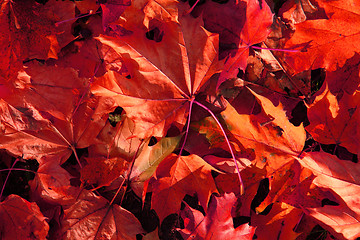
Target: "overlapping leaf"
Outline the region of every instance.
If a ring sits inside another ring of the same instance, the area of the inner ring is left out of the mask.
[[[354,56],[354,54],[360,52],[360,47],[356,44],[360,39],[360,31],[357,27],[360,23],[360,4],[356,1],[342,1],[338,0],[334,1],[318,0],[314,3],[319,6],[315,16],[311,19],[295,25],[295,33],[287,43],[284,48],[289,49],[298,49],[302,51],[295,53],[286,53],[285,58],[286,63],[290,65],[296,72],[300,72],[309,69],[325,68],[334,72],[338,66],[343,66],[346,60]],[[324,15],[321,10],[325,11]]]
[[[118,37],[102,36],[98,38],[102,43],[111,47],[119,54],[129,75],[125,76],[115,71],[110,71],[102,77],[96,80],[96,84],[92,87],[92,92],[98,95],[113,97],[118,105],[124,108],[129,118],[133,119],[136,125],[134,134],[140,137],[152,136],[163,136],[173,122],[183,125],[186,120],[186,114],[189,107],[189,103],[202,85],[218,70],[217,51],[218,39],[216,34],[212,34],[202,28],[200,19],[193,19],[189,16],[183,16],[185,7],[183,3],[178,3],[174,1],[146,1],[127,8],[123,14],[124,18],[119,20],[119,26],[126,29],[132,29],[131,33]]]
[[[179,156],[172,154],[165,159],[159,165],[154,176],[150,181],[153,190],[152,201],[152,208],[154,208],[158,215],[161,221],[167,216],[172,213],[177,213],[180,209],[182,199],[184,198],[186,194],[191,195],[196,194],[202,207],[206,210],[208,202],[212,193],[217,191],[211,173],[214,168],[196,155],[183,156]]]
[[[323,226],[337,232],[339,237],[347,239],[354,239],[360,236],[360,234],[358,230],[360,225],[360,212],[358,191],[359,193],[360,169],[358,164],[340,160],[336,156],[322,152],[313,152],[298,160],[305,167],[311,169],[316,176],[314,182],[318,187],[329,189],[339,197],[335,206],[330,205],[326,205],[323,207],[305,209],[305,212],[324,224]]]
[[[34,239],[45,240],[49,230],[49,226],[39,208],[35,203],[31,203],[16,195],[9,195],[0,205],[0,234],[3,239],[13,239],[15,240],[30,239],[29,236],[32,236]]]
[[[111,205],[110,207],[107,200],[90,192],[84,191],[81,196],[75,204],[65,210],[64,217],[62,220],[62,227],[57,235],[57,239],[77,239],[81,240],[90,239],[105,239],[128,240],[135,240],[137,234],[143,233],[143,230],[139,222],[132,213],[117,205]]]
[[[308,113],[310,124],[307,129],[314,139],[325,144],[338,144],[344,147],[349,151],[358,154],[359,152],[359,132],[360,127],[358,124],[360,117],[359,105],[360,103],[360,94],[357,90],[352,94],[344,93],[341,95],[336,96],[331,93],[327,86],[325,86],[322,94],[316,97],[314,103],[310,105]]]
[[[180,230],[183,237],[189,239],[206,239],[206,240],[222,238],[228,240],[232,239],[249,240],[254,236],[255,228],[246,224],[241,225],[236,228],[233,227],[232,210],[233,207],[236,203],[236,198],[234,194],[225,194],[220,197],[215,197],[210,201],[209,208],[207,215],[203,217],[202,213],[188,206],[181,212],[181,217],[186,221],[185,229]]]
[[[19,155],[27,159],[32,158],[40,160],[45,155],[56,155],[61,159],[66,160],[75,148],[83,148],[97,142],[95,138],[106,121],[106,117],[104,113],[109,111],[112,107],[113,103],[112,99],[100,98],[88,95],[87,90],[88,79],[78,77],[75,69],[44,65],[36,61],[29,64],[25,74],[19,75],[19,79],[22,80],[22,85],[14,89],[11,95],[7,96],[2,104],[0,119],[5,130],[0,137],[0,141],[1,147],[6,149],[14,154]],[[54,74],[48,75],[49,71]]]
[[[272,168],[276,169],[292,159],[292,156],[297,156],[303,148],[305,139],[305,132],[303,126],[296,127],[290,123],[285,113],[280,104],[276,106],[268,99],[254,92],[253,93],[259,101],[263,109],[266,114],[264,119],[255,115],[240,114],[229,104],[226,110],[220,114],[228,130],[233,142],[237,145],[237,151],[252,151],[256,156],[256,164],[261,167],[267,162]],[[212,119],[209,118],[197,124],[191,125],[199,128],[200,133],[205,134],[213,146],[223,147],[223,139],[221,131],[215,124]]]

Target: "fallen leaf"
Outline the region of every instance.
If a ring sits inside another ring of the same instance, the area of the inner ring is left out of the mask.
[[[360,101],[360,94],[357,90],[352,94],[345,93],[336,96],[332,94],[326,84],[322,91],[323,92],[316,97],[314,102],[309,106],[308,113],[310,124],[306,129],[316,141],[325,144],[337,144],[343,146],[349,151],[355,154],[359,153],[359,138],[358,133],[360,132],[358,123],[360,118],[360,112],[358,108]]]
[[[16,195],[9,195],[4,201],[0,203],[0,234],[2,237],[2,239],[15,239],[13,240],[34,239],[45,240],[47,236],[49,230],[49,226],[39,208],[35,203],[31,203],[20,197]]]
[[[269,214],[265,215],[257,215],[252,218],[251,226],[256,227],[255,235],[260,239],[269,240],[274,239],[275,235],[278,240],[296,239],[301,233],[297,233],[292,230],[295,228],[302,216],[303,211],[300,209],[287,204],[282,202],[283,203],[275,203],[272,207]]]
[[[226,109],[219,115],[227,129],[230,140],[235,146],[235,151],[252,151],[255,155],[255,161],[257,166],[261,168],[264,167],[266,162],[274,169],[278,168],[290,161],[302,151],[305,140],[305,132],[303,126],[296,127],[290,123],[283,110],[281,104],[275,107],[271,101],[252,91],[255,97],[259,100],[265,113],[270,119],[265,121],[255,115],[239,114],[229,103]],[[192,124],[193,127],[198,129],[200,133],[205,134],[212,146],[213,147],[221,147],[228,151],[227,146],[222,143],[224,142],[222,133],[213,119],[207,118],[202,121]]]
[[[109,206],[108,202],[105,198],[98,196],[91,192],[84,190],[76,203],[64,210],[64,215],[61,221],[62,227],[57,234],[56,239],[77,239],[81,240],[90,239],[106,239],[129,240],[137,240],[136,235],[144,232],[139,222],[133,214],[120,206],[115,204]]]
[[[232,239],[249,240],[253,238],[255,231],[255,227],[250,226],[247,224],[243,224],[234,229],[234,227],[231,212],[233,207],[237,200],[234,194],[224,194],[223,196],[217,197],[213,197],[210,202],[207,214],[204,216],[200,211],[193,209],[186,204],[185,208],[181,211],[180,215],[184,220],[185,229],[181,229],[179,230],[184,239],[204,239],[208,240],[213,239],[223,239],[228,240]]]
[[[165,2],[145,1],[142,6],[130,6],[124,11],[124,16],[129,16],[123,27],[133,28],[133,33],[127,36],[115,37],[102,36],[98,38],[102,43],[114,49],[121,57],[124,65],[129,72],[128,78],[110,70],[102,77],[98,78],[92,88],[92,92],[97,95],[109,96],[116,100],[116,104],[124,108],[128,117],[135,121],[135,130],[134,135],[143,138],[151,136],[162,137],[173,122],[177,123],[181,126],[185,124],[189,104],[197,93],[202,85],[218,70],[217,51],[218,38],[216,34],[212,34],[201,27],[201,19],[193,19],[190,15],[182,16],[184,4],[178,3],[180,13],[173,16],[167,10],[172,12],[172,8],[177,2]],[[161,38],[152,40],[147,37],[148,31],[156,31],[161,31]],[[149,5],[157,5],[158,7],[152,7],[153,11],[141,9]],[[144,23],[138,21],[140,15],[144,18]],[[179,22],[172,19],[179,15]],[[164,18],[165,22],[158,22]]]
[[[311,169],[316,176],[314,183],[319,187],[329,189],[338,196],[337,205],[326,205],[322,207],[314,208],[305,208],[304,212],[318,220],[319,222],[323,223],[322,226],[341,238],[348,239],[355,239],[360,236],[360,234],[358,230],[360,226],[360,208],[358,203],[360,200],[358,194],[360,187],[360,169],[358,164],[348,161],[339,160],[336,156],[323,152],[313,152],[306,154],[303,158],[299,158],[298,161],[305,167]]]
[[[295,31],[293,36],[286,43],[284,49],[297,49],[302,50],[296,53],[290,52],[285,53],[285,62],[293,68],[297,73],[306,70],[311,69],[324,68],[328,70],[333,71],[344,65],[346,60],[354,56],[354,54],[360,52],[360,48],[355,43],[360,40],[360,31],[356,26],[360,24],[360,20],[359,16],[360,10],[360,4],[349,1],[334,1],[316,0],[317,5],[326,12],[326,17],[323,17],[319,11],[318,12],[320,19],[309,20],[295,25]]]
[[[196,194],[202,207],[206,210],[208,201],[209,201],[211,193],[217,192],[216,187],[211,175],[211,170],[216,170],[204,161],[204,160],[196,155],[183,156],[179,156],[175,154],[171,154],[159,164],[153,177],[150,181],[151,186],[153,190],[152,197],[152,207],[158,215],[161,221],[167,216],[172,213],[176,213],[180,210],[181,202],[186,194],[191,195]]]
[[[136,158],[130,176],[131,186],[133,191],[140,197],[147,192],[144,188],[144,183],[152,177],[160,163],[174,151],[181,139],[182,135],[175,137],[168,137],[162,138],[159,142],[152,146],[149,146],[148,144],[150,140],[146,141],[140,153]]]
[[[29,181],[30,189],[31,187],[33,197],[36,196],[35,199],[41,199],[51,204],[56,205],[71,205],[76,201],[76,197],[80,194],[80,189],[76,187],[71,185],[71,179],[73,176],[63,168],[60,165],[55,155],[54,159],[49,159],[49,156],[42,159],[44,163],[40,165],[34,180]]]

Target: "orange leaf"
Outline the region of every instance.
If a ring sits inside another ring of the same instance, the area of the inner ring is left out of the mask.
[[[314,139],[324,144],[338,144],[344,147],[349,151],[355,154],[359,154],[359,145],[360,133],[359,129],[360,113],[359,107],[360,101],[360,94],[357,90],[351,95],[346,93],[336,96],[331,93],[326,84],[323,93],[316,97],[315,101],[309,106],[308,115],[310,125],[306,127],[307,131],[311,134]]]
[[[64,210],[64,216],[61,222],[62,226],[61,230],[57,233],[57,239],[77,239],[81,240],[96,239],[106,239],[129,240],[137,240],[136,235],[144,232],[139,222],[133,214],[118,205],[113,205],[109,206],[108,202],[105,198],[97,196],[94,193],[84,190],[76,203]]]
[[[254,92],[253,93],[261,104],[265,113],[271,121],[265,122],[260,118],[255,115],[240,114],[228,103],[226,110],[219,115],[224,121],[225,125],[229,131],[230,140],[237,146],[237,151],[251,151],[255,154],[257,166],[261,168],[268,162],[269,166],[274,169],[278,168],[290,161],[302,151],[305,140],[305,132],[303,126],[296,127],[290,123],[281,105],[276,106],[268,99]],[[198,123],[193,123],[192,126],[198,128],[199,132],[206,135],[213,147],[219,145],[227,150],[223,144],[223,137],[221,131],[211,118],[207,118]]]
[[[272,207],[270,213],[265,216],[263,215],[256,215],[252,217],[252,224],[256,229],[255,233],[258,239],[269,240],[273,240],[275,235],[277,239],[281,240],[296,239],[300,234],[293,231],[297,224],[301,218],[302,214],[302,210],[289,205],[285,203],[275,203]]]
[[[218,39],[217,35],[204,30],[200,19],[193,19],[190,15],[183,16],[185,4],[174,1],[156,1],[150,0],[140,4],[129,6],[125,11],[122,19],[127,21],[119,23],[123,27],[132,29],[133,33],[120,37],[102,36],[98,38],[102,43],[114,49],[123,60],[123,64],[129,72],[129,76],[125,77],[117,72],[110,70],[102,77],[97,80],[92,88],[92,92],[98,95],[113,97],[118,105],[124,108],[128,117],[135,121],[135,135],[142,138],[154,135],[159,137],[164,136],[167,130],[174,121],[183,126],[186,120],[186,115],[189,108],[188,104],[198,92],[201,86],[218,70],[217,51]],[[149,31],[158,32],[157,38],[152,40]],[[176,6],[179,6],[179,14],[177,11]],[[144,23],[138,20],[144,18]]]
[[[76,148],[84,148],[99,141],[95,138],[104,125],[107,117],[104,113],[109,111],[113,105],[113,99],[91,96],[87,92],[88,79],[84,78],[79,78],[76,71],[71,68],[65,68],[48,65],[43,65],[36,61],[31,61],[26,69],[26,78],[31,78],[31,83],[25,85],[21,88],[14,89],[11,95],[2,101],[0,111],[0,120],[7,129],[0,137],[0,146],[7,149],[14,154],[21,156],[26,159],[31,158],[40,160],[42,156],[49,154],[56,155],[64,160],[68,158],[71,152]],[[12,119],[16,119],[15,123]]]
[[[165,159],[159,165],[154,176],[150,181],[153,190],[152,199],[152,207],[158,215],[161,221],[167,216],[172,213],[176,213],[180,210],[181,202],[186,194],[192,195],[197,194],[200,203],[206,212],[208,202],[210,198],[211,193],[217,192],[215,184],[211,174],[211,170],[216,170],[208,164],[201,158],[196,155],[182,156],[178,156],[175,154],[171,154]]]
[[[325,10],[326,16],[322,16],[319,9],[317,13],[317,19],[308,20],[295,25],[296,31],[289,41],[285,45],[285,49],[299,48],[302,47],[303,51],[296,53],[289,52],[285,54],[285,60],[297,73],[306,70],[311,69],[324,68],[333,71],[338,67],[342,67],[346,60],[354,56],[355,52],[360,53],[360,47],[356,43],[360,41],[360,32],[358,27],[360,23],[360,4],[356,1],[337,1],[317,0],[316,2],[319,6],[319,8]]]
[[[323,207],[303,209],[305,213],[313,217],[322,223],[323,223],[323,227],[331,231],[339,237],[347,239],[354,239],[360,236],[359,230],[360,228],[360,208],[359,203],[360,199],[359,195],[360,187],[360,169],[359,164],[338,159],[336,156],[323,152],[312,152],[314,153],[309,153],[302,158],[297,160],[305,167],[311,169],[316,176],[314,183],[319,187],[329,189],[339,197],[338,206],[326,205]]]

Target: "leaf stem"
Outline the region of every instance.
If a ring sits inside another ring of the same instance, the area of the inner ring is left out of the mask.
[[[73,152],[76,159],[78,163],[80,168],[82,168],[82,165],[79,159],[77,154],[76,149],[75,147],[71,145],[71,149]]]
[[[28,169],[14,168],[11,168],[7,169],[1,169],[0,172],[7,171],[22,171],[29,172],[35,174],[41,174],[43,173],[39,173]]]
[[[195,7],[196,7],[200,0],[197,0],[193,6],[185,13],[184,12],[184,16],[192,12]]]
[[[226,134],[224,129],[219,121],[213,112],[208,108],[202,104],[196,101],[193,102],[197,104],[197,105],[201,107],[211,114],[211,115],[216,122],[217,124],[220,128],[224,136],[229,149],[233,160],[236,168],[240,184],[240,194],[242,195],[244,192],[244,185],[240,174],[240,170],[237,162],[232,148],[230,144],[230,142]]]
[[[193,104],[195,100],[195,99],[193,96],[191,100],[190,99],[190,104],[188,117],[187,126],[185,134],[184,140],[181,147],[179,153],[179,155],[180,157],[185,146],[188,135],[190,124],[192,109]]]
[[[64,23],[67,22],[75,20],[89,16],[94,15],[100,13],[101,13],[101,11],[97,11],[95,12],[91,11],[87,14],[83,15],[69,19],[68,19],[61,21],[55,23],[55,26],[58,27],[59,25]]]
[[[270,48],[266,48],[255,46],[251,46],[251,48],[257,49],[261,49],[275,51],[290,52],[300,52],[300,50],[296,50],[284,49],[278,49]]]

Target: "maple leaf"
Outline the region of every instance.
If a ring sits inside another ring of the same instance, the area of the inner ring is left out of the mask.
[[[251,222],[252,226],[256,226],[255,234],[259,239],[270,240],[275,236],[279,239],[283,240],[290,239],[295,239],[302,233],[296,233],[293,229],[295,228],[302,216],[303,212],[301,209],[297,208],[282,202],[276,203],[272,206],[270,213],[265,216],[263,215],[257,215],[253,217]]]
[[[343,93],[341,97],[340,93],[337,96],[333,95],[325,83],[323,90],[323,92],[316,97],[314,102],[309,107],[308,112],[308,116],[310,123],[306,128],[315,140],[325,144],[338,144],[344,147],[349,151],[358,154],[359,152],[359,139],[358,132],[359,127],[358,123],[360,118],[360,112],[358,107],[360,103],[360,94],[357,90],[353,94]]]
[[[62,227],[58,232],[55,239],[77,239],[81,240],[90,239],[106,239],[129,240],[136,240],[136,235],[144,232],[139,222],[133,214],[120,206],[115,204],[109,206],[108,202],[105,198],[98,196],[91,192],[84,190],[76,203],[65,209],[63,218],[61,220]]]
[[[30,239],[34,239],[45,240],[49,230],[49,226],[39,208],[35,203],[31,203],[20,197],[16,195],[10,195],[4,201],[0,203],[0,234],[3,239],[12,239],[17,240]]]
[[[1,27],[0,42],[1,51],[0,64],[0,81],[11,81],[16,77],[16,73],[21,69],[22,61],[36,58],[40,59],[57,58],[58,51],[74,38],[71,34],[70,23],[64,24],[58,28],[55,28],[55,22],[73,17],[75,9],[75,4],[71,2],[56,2],[52,0],[45,5],[30,0],[18,1],[11,1],[7,0],[1,2],[1,6],[0,23]]]
[[[152,192],[152,207],[158,215],[161,221],[167,216],[172,213],[175,213],[179,211],[182,201],[186,194],[191,195],[197,194],[200,203],[206,212],[208,202],[210,198],[211,193],[217,192],[216,187],[211,175],[211,170],[216,170],[204,161],[204,160],[196,155],[183,156],[179,156],[175,154],[171,154],[159,164],[153,177],[150,181]]]
[[[284,58],[285,62],[294,69],[296,73],[310,69],[324,68],[333,72],[337,68],[343,66],[346,60],[352,57],[356,53],[360,52],[359,46],[355,43],[360,41],[360,32],[357,27],[360,23],[360,5],[358,2],[344,1],[335,1],[317,0],[316,3],[320,9],[325,11],[326,16],[323,17],[319,9],[317,13],[318,18],[305,21],[295,25],[296,29],[294,33],[284,46],[285,49],[298,49],[302,48],[302,51],[296,53],[290,52],[285,53]]]
[[[203,15],[205,27],[208,31],[219,33],[220,40],[220,44],[226,47],[222,54],[226,53],[226,59],[225,64],[219,78],[218,86],[227,79],[230,78],[236,77],[239,68],[245,71],[249,54],[249,48],[253,45],[261,42],[265,40],[270,32],[269,28],[273,21],[273,15],[269,7],[265,1],[249,0],[244,1],[229,1],[223,5],[211,1],[206,4]]]
[[[88,164],[80,170],[81,176],[81,182],[88,184],[96,184],[98,188],[104,186],[108,186],[117,178],[125,172],[128,168],[129,164],[126,160],[119,157],[112,158],[96,157],[85,158]]]
[[[360,210],[358,202],[360,201],[358,194],[360,187],[359,185],[360,181],[360,169],[358,164],[352,162],[340,160],[336,156],[323,152],[314,152],[306,154],[303,158],[299,158],[298,161],[305,167],[312,170],[316,177],[313,182],[319,187],[329,189],[339,197],[335,205],[326,205],[322,207],[314,208],[305,208],[304,212],[308,214],[323,223],[324,228],[329,230],[339,237],[347,239],[354,239],[360,236],[358,229],[360,226]]]
[[[331,93],[336,96],[338,95],[340,97],[344,92],[352,96],[356,90],[359,90],[360,80],[360,67],[359,69],[360,61],[360,54],[356,53],[353,57],[347,60],[343,67],[339,68],[335,71],[328,71],[325,78],[326,84],[323,84],[323,87],[327,85]]]
[[[154,1],[146,1],[139,6],[131,6],[126,9],[122,17],[127,20],[121,26],[133,29],[132,34],[120,37],[110,37],[104,35],[98,38],[102,43],[114,49],[122,59],[124,65],[129,73],[128,78],[114,71],[109,71],[102,77],[98,78],[92,88],[92,92],[98,95],[113,97],[118,105],[124,108],[127,114],[135,123],[135,135],[141,138],[152,136],[162,137],[173,122],[183,125],[186,120],[186,116],[189,106],[202,85],[218,70],[217,52],[218,38],[216,34],[212,34],[202,28],[201,19],[193,19],[190,15],[182,16],[184,4],[173,1],[158,2]],[[149,32],[156,30],[161,32],[157,39],[150,40]],[[179,6],[180,14],[173,8]],[[139,21],[140,17],[144,18],[144,22]]]
[[[26,70],[28,75],[22,77],[30,79],[20,88],[14,89],[11,95],[5,99],[7,102],[2,101],[1,113],[0,117],[2,124],[6,130],[0,137],[0,146],[17,155],[23,155],[24,159],[33,158],[39,160],[46,155],[57,155],[65,161],[70,155],[71,151],[74,152],[75,148],[84,148],[96,142],[96,137],[106,120],[103,114],[113,107],[113,100],[88,95],[86,86],[88,79],[78,77],[76,71],[71,68],[63,68],[54,66],[42,65],[36,61],[29,64]],[[48,71],[55,73],[49,76]]]
[[[70,173],[60,166],[59,159],[49,159],[49,155],[43,159],[43,164],[40,165],[34,180],[29,181],[29,185],[32,191],[32,197],[36,199],[41,199],[45,201],[54,205],[69,205],[74,203],[77,197],[80,192],[80,189],[71,185],[71,178],[73,178]],[[53,158],[57,158],[56,156]]]
[[[263,168],[266,162],[274,169],[279,168],[287,162],[293,160],[292,156],[296,156],[302,151],[305,140],[305,132],[303,126],[295,127],[288,119],[280,103],[276,106],[268,99],[258,94],[251,90],[253,94],[259,101],[265,113],[265,119],[256,115],[239,114],[229,103],[226,109],[219,115],[222,120],[229,131],[227,132],[230,137],[230,141],[235,145],[235,149],[239,152],[245,152],[252,151],[255,155],[256,166]],[[198,129],[200,133],[205,134],[212,146],[215,147],[219,146],[223,148],[223,137],[220,130],[211,118],[207,118],[202,121],[192,124],[193,127]]]
[[[207,213],[205,217],[200,211],[193,209],[186,204],[185,208],[181,211],[180,215],[184,220],[185,229],[179,229],[180,232],[185,239],[218,239],[220,238],[228,240],[233,239],[248,240],[252,239],[255,231],[255,228],[246,224],[241,225],[236,228],[233,227],[232,209],[237,199],[233,193],[231,194],[225,194],[219,197],[214,196],[210,201]]]

